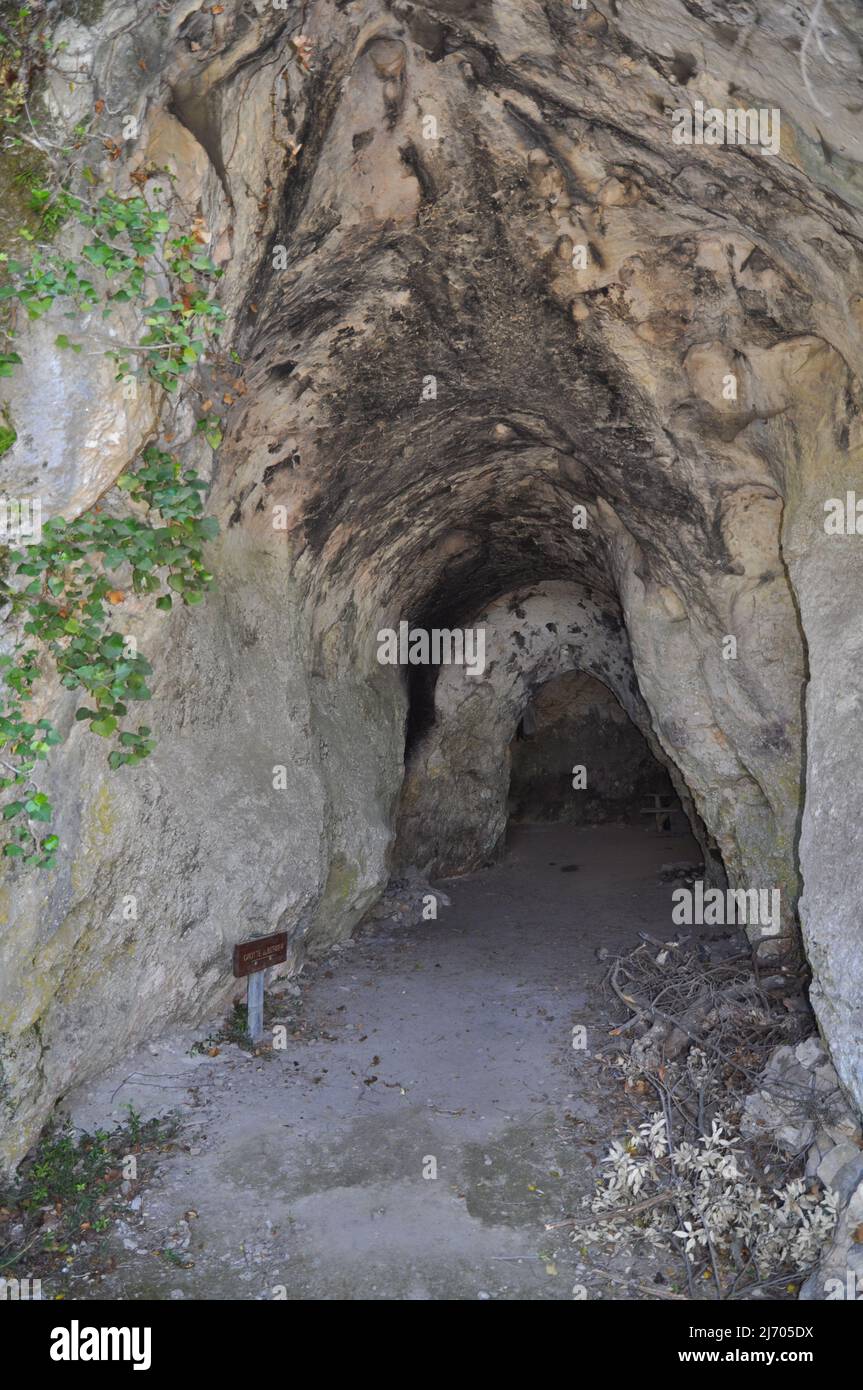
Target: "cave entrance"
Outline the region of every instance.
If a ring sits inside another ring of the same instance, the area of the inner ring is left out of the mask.
[[[637,681],[622,612],[608,596],[568,581],[547,581],[505,592],[475,616],[485,635],[486,665],[479,677],[453,665],[430,669],[409,683],[406,759],[392,863],[397,871],[411,867],[432,880],[461,875],[499,861],[506,849],[509,823],[560,824],[572,828],[617,823],[637,834],[696,836],[690,859],[710,861],[711,875],[719,861],[680,775],[659,745]]]

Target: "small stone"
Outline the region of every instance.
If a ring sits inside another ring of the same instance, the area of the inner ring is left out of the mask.
[[[852,1145],[841,1145],[837,1148],[847,1155],[848,1149],[852,1151],[841,1166],[835,1167],[832,1176],[827,1184],[836,1192],[842,1202],[848,1202],[863,1182],[863,1154]],[[828,1155],[827,1163],[832,1156]]]

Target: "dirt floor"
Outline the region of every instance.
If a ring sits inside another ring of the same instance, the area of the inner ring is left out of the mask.
[[[176,1105],[181,1114],[179,1137],[87,1272],[60,1273],[42,1297],[133,1299],[540,1299],[674,1297],[676,1272],[644,1255],[583,1256],[563,1224],[591,1190],[608,1142],[627,1132],[628,1103],[609,1066],[608,1029],[621,1018],[599,986],[606,968],[597,951],[631,949],[642,929],[662,938],[671,935],[671,887],[657,878],[662,864],[698,860],[696,842],[639,828],[522,826],[514,830],[504,864],[443,885],[453,902],[433,921],[405,927],[379,921],[272,999],[272,1022],[286,1025],[287,1047],[254,1056],[232,1043],[209,1046],[206,1030],[156,1041],[73,1101],[74,1123],[91,1130],[123,1116],[130,1102],[145,1115]],[[587,1027],[587,1050],[572,1049],[572,1029]]]

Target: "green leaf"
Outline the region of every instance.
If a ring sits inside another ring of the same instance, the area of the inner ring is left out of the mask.
[[[13,352],[11,353],[0,353],[0,377],[12,377],[14,366],[21,365],[22,359],[19,354]]]
[[[107,737],[111,735],[117,727],[118,721],[116,717],[109,715],[99,719],[93,720],[90,726],[91,731],[103,737]]]

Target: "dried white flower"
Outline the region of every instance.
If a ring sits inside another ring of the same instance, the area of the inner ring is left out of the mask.
[[[656,1250],[686,1252],[687,1256],[702,1257],[709,1247],[717,1257],[730,1255],[745,1246],[762,1279],[778,1274],[792,1274],[813,1262],[831,1235],[837,1216],[837,1196],[831,1191],[808,1191],[804,1181],[796,1177],[781,1187],[763,1188],[747,1175],[741,1142],[720,1119],[712,1122],[710,1134],[691,1142],[682,1141],[671,1156],[665,1118],[659,1111],[642,1124],[626,1144],[614,1141],[603,1161],[610,1168],[589,1205],[594,1213],[619,1213],[619,1219],[575,1232],[577,1241],[616,1245],[624,1239],[644,1239]],[[629,1209],[645,1197],[659,1196],[673,1193],[673,1201],[662,1202],[630,1219]]]

